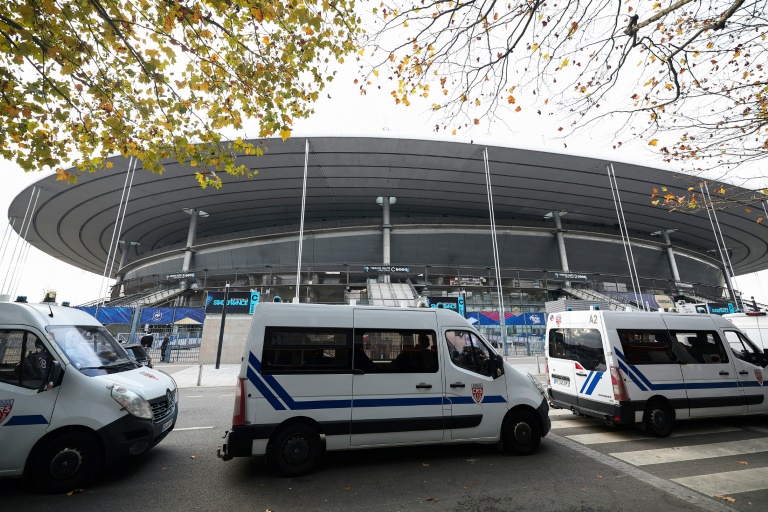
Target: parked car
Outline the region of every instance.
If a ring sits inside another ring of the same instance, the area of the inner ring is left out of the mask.
[[[151,358],[143,347],[139,344],[124,344],[123,347],[129,355],[135,362],[141,366],[145,366],[153,369],[153,364]]]

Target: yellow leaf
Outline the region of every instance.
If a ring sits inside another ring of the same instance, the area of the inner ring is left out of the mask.
[[[653,206],[654,205],[658,205],[660,201],[659,199],[652,201]]]
[[[566,59],[562,62],[561,67],[562,68],[566,67],[569,63],[569,59]]]
[[[658,142],[658,139],[653,139],[647,144],[653,146],[657,146]]]
[[[279,133],[283,141],[284,141],[290,137],[291,133],[291,131],[287,129],[281,129]]]
[[[764,221],[763,217],[759,217],[761,218],[758,218],[756,222],[758,223],[762,223],[763,219]]]
[[[667,187],[662,187],[662,192],[667,192],[668,188],[667,190]]]
[[[379,75],[379,71],[377,70],[373,70],[373,72],[374,76],[378,77]]]

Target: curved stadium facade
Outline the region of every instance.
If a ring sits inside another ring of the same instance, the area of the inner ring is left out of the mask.
[[[202,190],[193,177],[194,168],[171,161],[162,176],[140,170],[134,176],[111,277],[118,279],[108,305],[203,305],[206,291],[221,291],[227,282],[234,291],[258,290],[263,300],[299,298],[302,302],[340,303],[382,301],[381,283],[410,289],[413,296],[446,297],[464,296],[467,311],[499,311],[483,154],[487,147],[505,308],[508,312],[543,312],[545,302],[567,295],[579,298],[595,292],[618,299],[632,290],[628,263],[606,168],[607,161],[545,152],[442,141],[359,137],[315,137],[259,141],[268,148],[264,157],[241,155],[239,161],[260,172],[253,178],[225,176],[223,188]],[[633,256],[642,293],[694,300],[722,301],[729,293],[711,224],[705,212],[695,214],[673,213],[651,204],[651,190],[665,185],[672,194],[684,195],[691,179],[663,170],[613,161]],[[128,160],[114,156],[111,171],[81,176],[75,186],[64,187],[51,176],[35,184],[41,191],[26,240],[44,252],[88,271],[103,274],[128,169]],[[742,274],[768,268],[768,247],[763,226],[740,207],[717,212],[734,272]],[[306,140],[308,144],[306,201],[299,284],[296,292]],[[23,218],[33,187],[17,195],[9,210],[9,218]],[[376,198],[393,198],[386,213]]]

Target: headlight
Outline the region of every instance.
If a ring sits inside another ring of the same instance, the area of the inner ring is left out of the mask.
[[[130,414],[143,419],[153,419],[153,413],[150,405],[148,401],[132,390],[123,386],[117,385],[112,387],[111,394],[112,398],[126,410]]]
[[[527,373],[528,376],[532,382],[537,388],[541,393],[542,395],[546,395],[546,393],[543,385],[536,377],[529,373]]]

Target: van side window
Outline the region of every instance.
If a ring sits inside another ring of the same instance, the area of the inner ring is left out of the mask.
[[[604,350],[600,333],[598,329],[566,328],[549,330],[549,356],[578,362],[588,371],[603,371],[607,370]]]
[[[458,367],[486,376],[491,376],[492,371],[490,362],[492,359],[488,347],[475,335],[471,331],[455,330],[446,331],[446,336],[447,346],[451,360]]]
[[[723,345],[717,332],[711,331],[674,331],[672,334],[675,344],[674,349],[682,363],[693,364],[721,364],[729,361]]]
[[[352,368],[350,355],[351,329],[318,328],[276,327],[267,327],[265,330],[262,367],[262,374],[317,373],[350,373]]]
[[[356,329],[354,338],[353,367],[366,373],[436,373],[438,369],[438,359],[435,332],[430,330],[381,330]]]
[[[36,335],[29,332],[18,330],[5,330],[0,332],[0,382],[11,384],[31,389],[39,389],[47,376],[52,362],[52,358],[50,353]]]
[[[672,343],[668,332],[663,330],[619,329],[617,331],[624,355],[628,364],[634,365],[651,364],[669,364],[678,362],[672,347]]]
[[[762,358],[760,356],[760,352],[754,344],[747,337],[736,331],[725,331],[725,336],[734,356],[752,364],[759,365]]]

